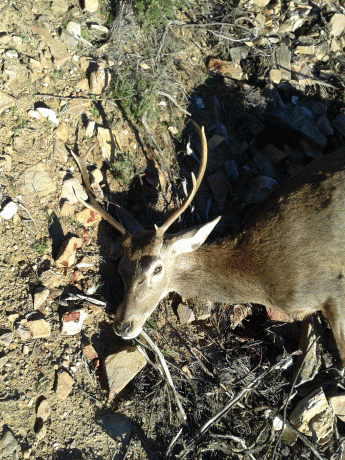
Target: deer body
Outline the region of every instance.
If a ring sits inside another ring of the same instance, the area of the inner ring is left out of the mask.
[[[166,230],[182,211],[177,211],[163,226],[152,231],[142,230],[131,235],[117,227],[124,235],[123,245],[124,255],[118,266],[125,285],[125,299],[116,311],[114,327],[117,334],[125,338],[133,338],[139,334],[147,318],[157,306],[160,300],[170,292],[175,291],[185,298],[199,297],[226,303],[257,303],[284,311],[300,318],[320,309],[330,324],[339,350],[341,361],[345,365],[345,150],[345,149],[315,161],[295,175],[253,210],[244,222],[237,235],[209,245],[203,244],[220,218],[206,224],[171,235],[165,234]],[[199,172],[197,180],[193,179],[193,190],[182,209],[186,208],[201,181],[203,173]],[[198,129],[204,154],[206,149],[206,141],[203,133]]]

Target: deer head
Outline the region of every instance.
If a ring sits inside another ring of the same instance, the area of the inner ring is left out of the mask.
[[[100,206],[92,195],[86,167],[85,157],[81,158],[77,157],[72,153],[78,164],[88,193],[89,200],[87,203],[78,197],[83,204],[99,213],[119,231],[123,238],[122,242],[124,254],[119,264],[119,271],[123,279],[125,290],[124,300],[117,309],[114,324],[114,330],[120,336],[127,339],[131,339],[139,335],[146,320],[155,309],[160,301],[170,292],[176,290],[176,266],[179,255],[194,251],[201,246],[218,222],[220,217],[209,223],[171,235],[166,233],[169,228],[187,208],[193,199],[200,185],[205,172],[207,161],[207,143],[203,128],[201,129],[193,122],[200,138],[201,146],[201,159],[197,179],[192,172],[192,188],[184,202],[165,222],[161,227],[155,226],[154,230],[148,231],[141,228],[137,231],[131,234],[117,221]]]

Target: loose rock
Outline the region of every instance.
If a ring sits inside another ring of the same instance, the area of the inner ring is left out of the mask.
[[[50,336],[51,335],[51,331],[50,324],[44,319],[36,319],[34,320],[29,320],[27,323],[27,327],[31,333],[32,337],[35,338],[45,338]]]
[[[85,209],[77,213],[75,217],[77,221],[81,223],[83,226],[88,227],[93,226],[99,223],[102,219],[100,215],[93,210],[89,209],[90,208],[85,208]]]
[[[332,17],[329,23],[330,27],[330,34],[335,37],[338,37],[344,32],[345,28],[345,15],[337,13],[332,16]]]
[[[13,218],[17,212],[18,211],[18,207],[17,204],[12,201],[10,201],[4,206],[0,212],[0,217],[6,220],[9,220]]]
[[[97,70],[90,73],[90,92],[93,94],[100,95],[109,87],[110,81],[110,74],[108,70],[103,68],[104,67],[99,67]]]
[[[110,401],[129,383],[146,364],[146,358],[134,347],[126,346],[117,353],[107,357],[104,363],[109,389],[109,395],[108,397]]]
[[[84,0],[84,8],[87,12],[91,13],[95,13],[98,10],[99,6],[99,1],[97,0]]]
[[[6,347],[10,345],[13,339],[13,334],[12,332],[8,332],[0,335],[0,344],[4,345]]]
[[[58,251],[56,262],[56,267],[63,268],[70,267],[75,264],[76,251],[81,245],[81,238],[73,237],[68,240],[64,242]]]
[[[110,130],[111,129],[99,127],[97,129],[97,137],[101,150],[103,159],[107,162],[110,163],[113,158],[114,158],[115,150],[114,142],[112,134]]]
[[[37,417],[41,418],[44,422],[45,421],[49,418],[50,414],[50,407],[48,402],[47,399],[43,399],[40,403],[37,409]]]
[[[311,436],[315,442],[322,444],[328,441],[333,432],[334,417],[333,412],[328,403],[322,388],[318,388],[300,401],[290,415],[290,422],[294,427],[307,436]]]
[[[62,320],[63,325],[62,330],[62,334],[69,335],[75,335],[81,331],[84,320],[87,318],[88,314],[84,308],[80,310],[74,310],[64,314]]]
[[[28,168],[25,171],[20,177],[18,183],[18,188],[21,195],[25,196],[29,195],[36,196],[38,195],[41,198],[46,196],[56,191],[56,186],[54,182],[46,168],[46,165],[43,163],[38,163],[38,164]]]
[[[0,91],[0,113],[1,113],[6,109],[11,107],[15,105],[16,99],[12,96],[9,95],[5,92],[1,90]]]
[[[71,58],[70,54],[69,54],[65,45],[57,40],[55,40],[52,36],[45,28],[39,27],[35,25],[30,25],[33,32],[41,36],[45,40],[48,45],[53,56],[54,62],[57,66],[61,66]]]
[[[85,190],[78,180],[75,178],[64,180],[60,199],[67,199],[70,204],[76,204],[80,202],[76,196],[76,194],[82,199],[86,201],[88,200],[88,196]]]
[[[66,400],[69,394],[71,393],[73,386],[75,383],[74,379],[65,371],[61,371],[57,374],[56,391],[57,397],[62,400]]]
[[[186,304],[182,303],[177,307],[177,312],[179,319],[180,324],[183,325],[188,324],[194,321],[195,321],[195,316],[192,310]]]
[[[35,289],[34,298],[34,309],[37,310],[45,303],[49,295],[49,290],[43,287],[38,287]]]
[[[5,460],[6,459],[11,457],[15,453],[19,454],[18,453],[20,450],[20,445],[11,431],[7,428],[3,428],[3,433],[0,439],[0,458]]]

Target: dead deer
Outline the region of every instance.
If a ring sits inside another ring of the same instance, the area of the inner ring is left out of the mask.
[[[344,276],[345,254],[345,150],[341,150],[313,162],[291,178],[256,207],[245,220],[236,236],[211,244],[203,244],[220,219],[220,216],[208,223],[173,234],[167,234],[168,229],[189,206],[202,180],[206,168],[207,156],[207,144],[204,131],[194,123],[199,135],[201,144],[201,159],[197,179],[192,174],[193,186],[183,205],[171,215],[162,226],[149,230],[142,229],[131,234],[102,208],[92,196],[85,161],[76,157],[90,200],[83,204],[98,212],[122,234],[124,254],[118,266],[126,289],[124,298],[115,315],[114,327],[115,333],[126,339],[135,338],[140,332],[146,320],[165,296],[170,292],[178,292],[184,299],[198,297],[231,304],[240,303],[257,303],[301,318],[320,309],[330,324],[339,351],[342,364],[345,368],[345,280]]]

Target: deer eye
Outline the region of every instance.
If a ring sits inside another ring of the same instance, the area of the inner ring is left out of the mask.
[[[157,266],[154,270],[153,274],[155,275],[159,274],[162,270],[162,266]]]

